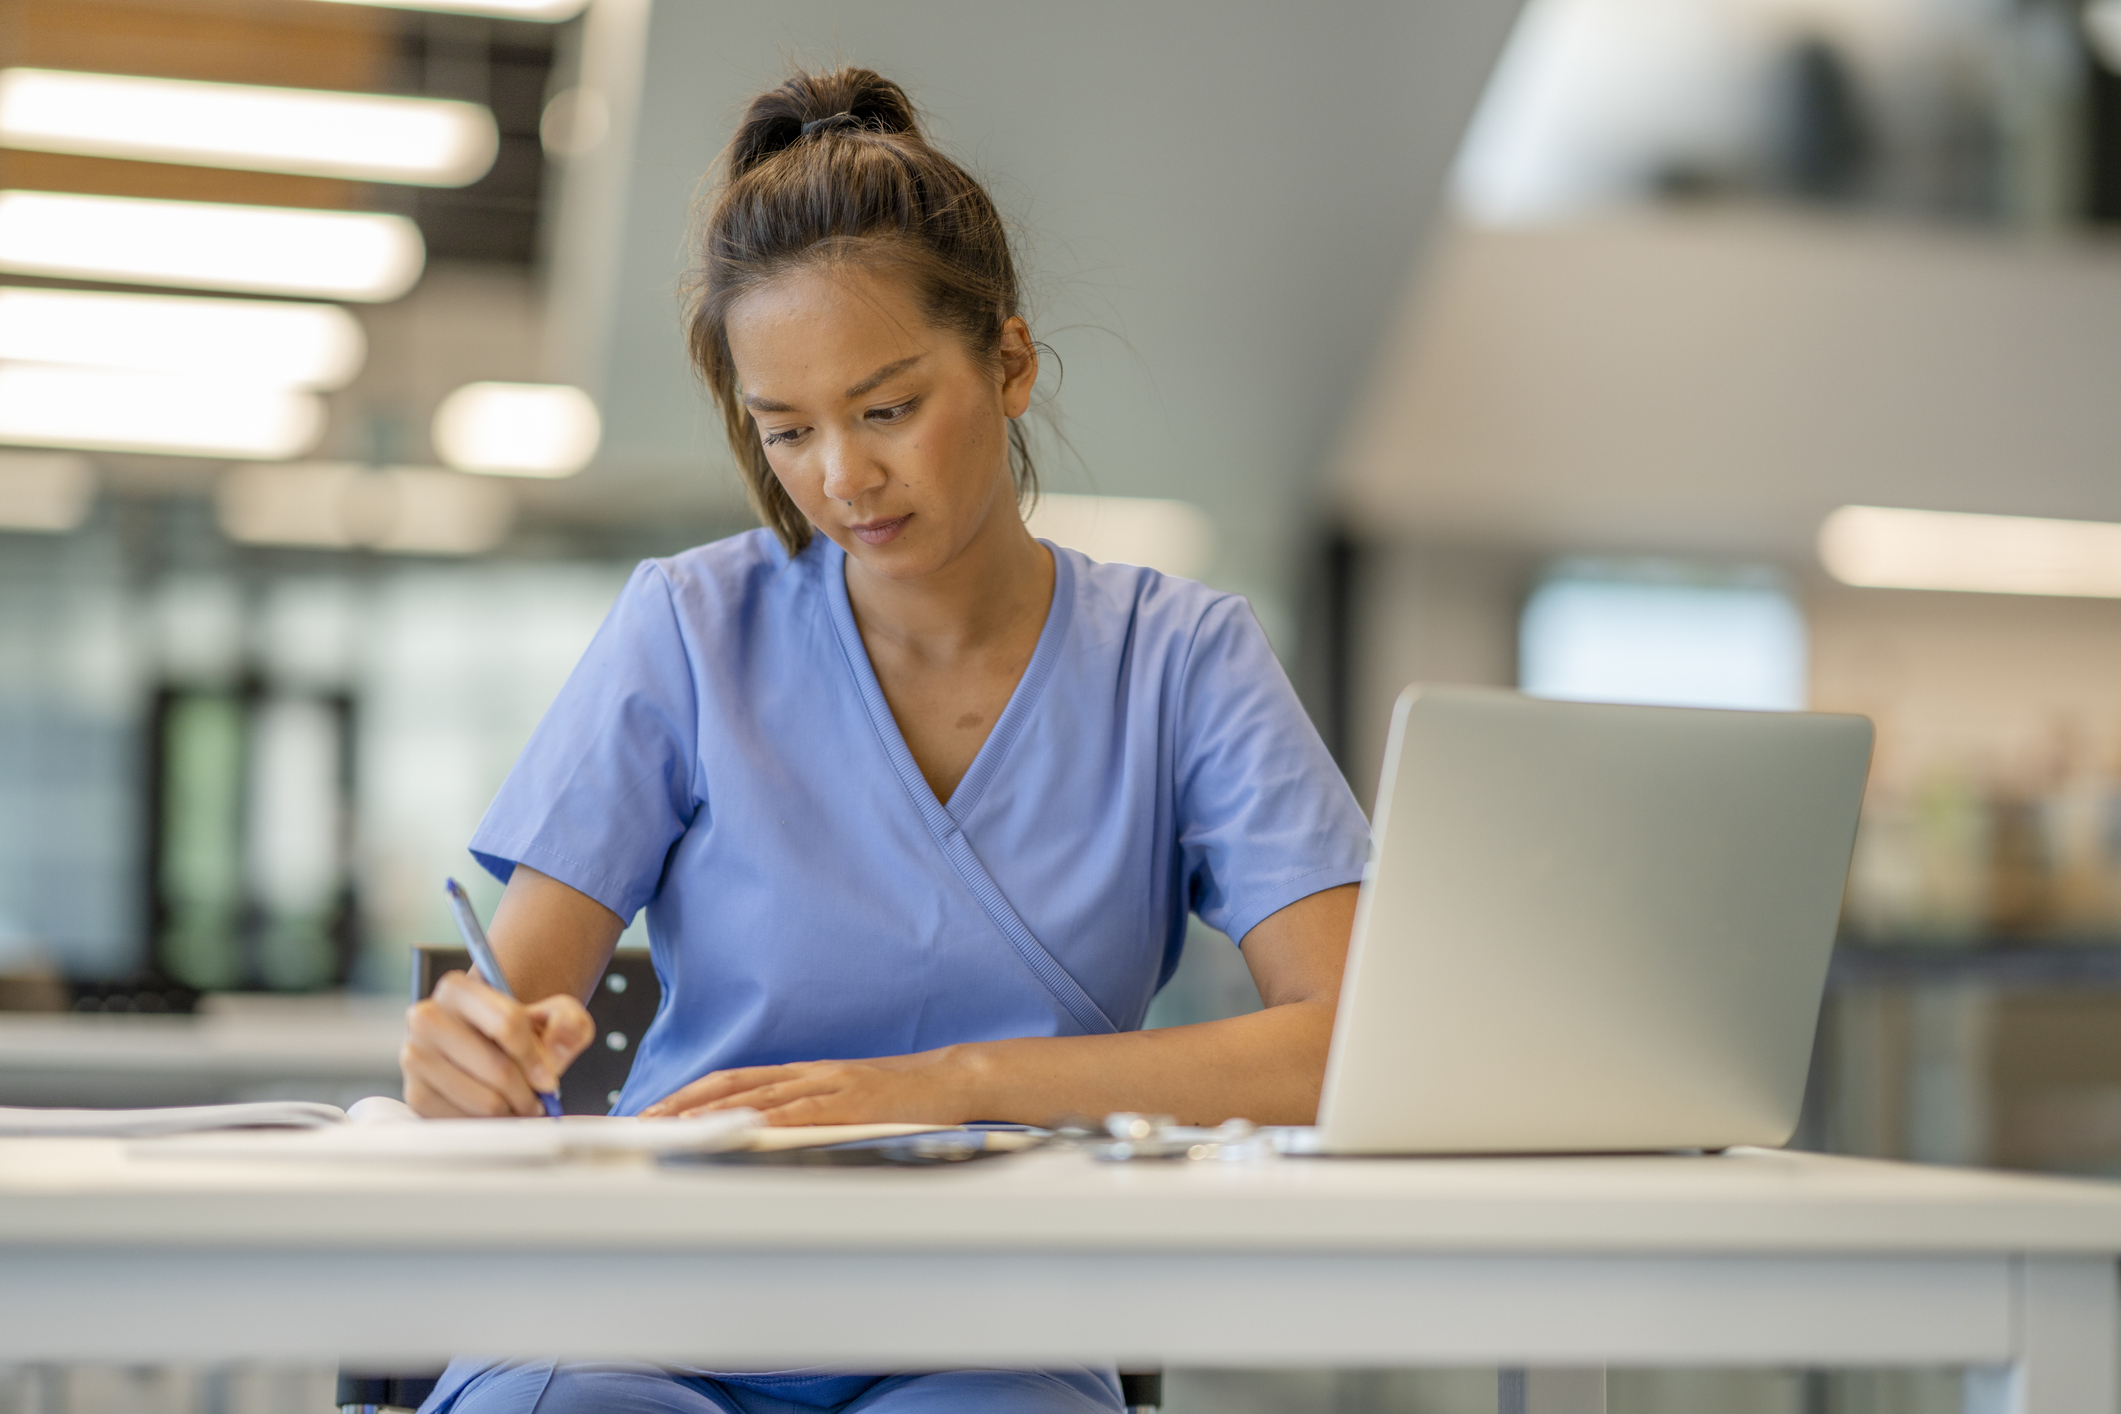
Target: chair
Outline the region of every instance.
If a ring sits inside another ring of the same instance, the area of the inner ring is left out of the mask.
[[[637,1042],[653,1020],[661,1000],[660,983],[646,951],[631,949],[617,952],[586,1004],[599,1038],[563,1074],[559,1094],[564,1113],[604,1115],[616,1104],[631,1067]],[[414,947],[413,952],[413,1000],[427,998],[442,975],[450,971],[471,971],[469,952],[460,948]]]
[[[414,1410],[433,1392],[439,1376],[411,1377],[352,1376],[342,1371],[339,1377],[337,1399],[343,1414],[389,1414],[393,1411]],[[1162,1371],[1121,1371],[1119,1377],[1123,1401],[1130,1411],[1148,1411],[1160,1408],[1162,1401]]]
[[[618,951],[586,1004],[599,1038],[563,1075],[559,1094],[563,1113],[605,1115],[616,1102],[632,1065],[636,1043],[652,1022],[661,1000],[660,982],[645,950]],[[440,1374],[369,1373],[340,1370],[335,1401],[344,1414],[375,1414],[416,1409],[433,1391]],[[425,999],[445,972],[471,970],[470,954],[461,948],[413,947],[412,1000]],[[1162,1372],[1158,1371],[1121,1371],[1122,1400],[1130,1410],[1154,1410],[1162,1405]]]

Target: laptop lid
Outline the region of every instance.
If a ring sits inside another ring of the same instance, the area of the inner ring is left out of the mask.
[[[1413,685],[1396,704],[1374,820],[1375,855],[1362,889],[1321,1104],[1318,1143],[1327,1152],[1540,1152],[1668,1150],[1786,1143],[1797,1122],[1873,738],[1870,721],[1860,717],[1550,702],[1499,690]]]

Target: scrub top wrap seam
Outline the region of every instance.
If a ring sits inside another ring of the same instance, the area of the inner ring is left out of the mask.
[[[1004,709],[947,803],[939,800],[921,772],[891,710],[867,653],[844,583],[844,569],[828,576],[827,586],[834,625],[846,664],[864,700],[875,732],[940,851],[998,931],[1036,977],[1063,1006],[1084,1034],[1108,1034],[1119,1029],[1022,920],[965,836],[952,805],[971,810],[1021,730],[1021,724],[1037,707],[1072,616],[1073,579],[1068,561],[1056,552],[1053,599],[1032,656]]]

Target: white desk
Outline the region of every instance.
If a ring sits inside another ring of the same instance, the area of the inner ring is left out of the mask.
[[[316,1099],[341,1104],[361,1094],[398,1094],[397,1052],[403,1037],[404,1002],[396,999],[333,995],[313,997],[211,996],[198,1016],[0,1014],[0,1105],[73,1105],[111,1107],[212,1103],[264,1097]]]
[[[1099,1165],[1072,1153],[1042,1153],[945,1170],[656,1169],[628,1162],[540,1169],[340,1170],[131,1158],[115,1141],[0,1141],[0,1361],[434,1361],[455,1351],[638,1358],[767,1367],[835,1360],[886,1366],[1101,1358],[1200,1365],[1968,1365],[1984,1368],[1972,1406],[1999,1414],[2114,1414],[2121,1187],[1758,1151],[1721,1157]]]

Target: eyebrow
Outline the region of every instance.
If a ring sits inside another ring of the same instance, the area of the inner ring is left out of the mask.
[[[915,355],[885,366],[846,390],[844,397],[849,401],[869,393],[894,376],[904,371],[920,361],[925,355]]]
[[[884,366],[846,390],[842,397],[848,400],[859,398],[920,361],[926,355],[915,355]],[[744,405],[754,411],[771,412],[787,412],[795,410],[789,405],[747,393],[743,399]]]

